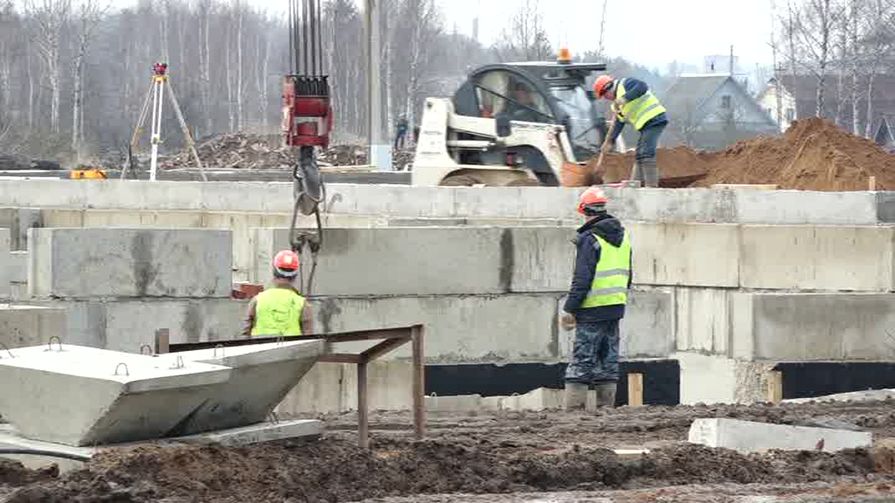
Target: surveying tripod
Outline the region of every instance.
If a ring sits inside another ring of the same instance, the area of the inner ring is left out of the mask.
[[[186,143],[199,169],[203,181],[207,181],[204,169],[195,147],[195,143],[185,121],[167,73],[168,63],[154,63],[153,68],[153,74],[150,88],[143,103],[138,121],[134,130],[129,147],[128,160],[121,174],[121,179],[125,179],[133,161],[132,157],[139,144],[141,134],[151,106],[151,132],[150,141],[151,147],[150,180],[155,181],[157,177],[158,163],[158,149],[161,142],[162,112],[165,93],[166,88]]]

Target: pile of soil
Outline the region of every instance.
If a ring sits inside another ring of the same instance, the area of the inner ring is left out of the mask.
[[[660,167],[660,187],[674,188],[685,187],[706,176],[710,168],[709,164],[706,160],[707,155],[682,146],[669,149],[662,148],[657,150],[657,162]],[[630,179],[635,157],[633,151],[625,154],[613,153],[605,156],[603,163],[603,177],[604,183],[614,183]]]
[[[764,137],[736,143],[724,151],[708,155],[711,167],[706,177],[697,182],[694,186],[708,186],[719,183],[776,184],[785,189],[836,191],[867,190],[870,177],[875,176],[877,190],[895,190],[895,155],[890,154],[868,139],[855,136],[839,128],[831,122],[820,118],[811,118],[794,122],[782,137],[768,138]]]

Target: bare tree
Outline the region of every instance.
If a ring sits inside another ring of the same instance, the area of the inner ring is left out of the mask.
[[[63,32],[70,20],[71,8],[71,0],[41,0],[37,2],[33,0],[26,0],[26,7],[36,26],[36,36],[35,41],[44,64],[51,94],[50,117],[51,131],[57,134],[60,130],[60,106],[61,84],[60,54]]]
[[[895,6],[895,2],[880,0],[871,0],[867,18],[867,28],[866,45],[867,57],[865,63],[867,74],[866,104],[867,104],[864,136],[870,138],[872,133],[873,118],[874,85],[876,76],[880,71],[883,60],[886,56],[890,56],[895,46]]]
[[[821,118],[824,114],[826,83],[827,74],[832,58],[832,39],[834,35],[834,31],[842,14],[841,4],[832,0],[807,0],[801,11],[796,12],[795,31],[800,42],[800,49],[802,53],[802,66],[812,74],[817,80],[815,115]]]
[[[82,148],[84,119],[83,118],[83,93],[85,61],[89,46],[93,38],[96,28],[104,13],[105,8],[101,7],[97,0],[83,0],[78,10],[78,41],[75,56],[73,62],[72,124],[71,146],[74,152],[80,157]]]
[[[500,42],[496,44],[494,48],[501,60],[521,60],[526,61],[551,59],[553,51],[543,24],[543,20],[538,0],[524,0],[520,7],[510,20],[508,27],[503,30]]]

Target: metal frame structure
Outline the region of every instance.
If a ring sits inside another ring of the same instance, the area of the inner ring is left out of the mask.
[[[426,427],[424,393],[425,385],[424,352],[424,336],[425,328],[422,324],[403,327],[329,334],[302,336],[293,340],[324,340],[326,344],[326,353],[317,361],[327,363],[355,364],[357,371],[357,393],[358,437],[359,447],[369,448],[369,431],[367,369],[369,363],[408,343],[412,345],[413,384],[412,389],[414,431],[416,439],[422,439],[425,435]],[[275,342],[282,342],[284,338],[259,338],[193,343],[169,344],[169,329],[156,330],[155,353],[176,352],[192,350]],[[333,344],[360,341],[382,341],[359,353],[332,353]]]

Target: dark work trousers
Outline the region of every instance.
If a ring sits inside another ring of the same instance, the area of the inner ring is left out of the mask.
[[[572,356],[565,374],[565,381],[587,384],[606,382],[617,382],[619,377],[618,353],[619,349],[619,328],[620,320],[611,320],[581,323],[577,324]]]

